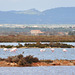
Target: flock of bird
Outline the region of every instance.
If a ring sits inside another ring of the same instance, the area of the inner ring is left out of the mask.
[[[45,49],[41,49],[40,52],[45,52],[47,50]],[[53,48],[51,48],[51,51],[54,52],[56,50]],[[63,49],[63,52],[67,52],[67,50],[65,49]]]
[[[19,49],[15,48],[10,49],[4,48],[5,53],[6,51],[15,52]]]
[[[19,49],[15,48],[10,49],[4,48],[5,53],[6,51],[15,52]],[[47,50],[45,49],[40,49],[40,52],[45,52]],[[56,50],[53,48],[51,48],[51,51],[54,52]],[[67,52],[67,50],[65,49],[63,49],[63,52]]]

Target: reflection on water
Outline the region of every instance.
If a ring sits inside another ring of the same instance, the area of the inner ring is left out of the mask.
[[[0,75],[75,75],[75,66],[59,66],[61,67],[57,66],[51,66],[49,67],[1,67],[0,70]]]
[[[75,48],[66,48],[67,52],[63,52],[63,48],[55,48],[54,52],[52,52],[50,48],[45,48],[45,51],[44,52],[40,52],[41,48],[17,48],[19,49],[15,52],[5,51],[7,52],[3,51],[3,47],[1,50],[0,48],[0,57],[3,58],[7,58],[8,56],[12,56],[22,54],[25,56],[29,55],[33,55],[33,56],[38,58],[41,59],[49,59],[53,60],[58,59],[64,59],[71,60],[75,60]]]

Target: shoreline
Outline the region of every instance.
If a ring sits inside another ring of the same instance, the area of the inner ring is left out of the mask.
[[[75,46],[73,45],[63,43],[57,42],[52,42],[48,44],[49,43],[45,43],[43,44],[39,42],[36,42],[36,44],[32,43],[34,44],[31,44],[27,43],[29,44],[24,44],[24,45],[20,43],[18,43],[18,45],[13,46],[15,45],[0,45],[0,48],[15,48],[13,47],[20,48],[75,48]]]
[[[39,47],[18,47],[21,48],[41,48]],[[43,47],[46,48],[61,48],[63,47]],[[5,48],[7,47],[0,47],[0,49]],[[69,47],[65,47],[63,48],[68,48]],[[12,48],[16,48],[14,47],[16,46],[12,47]],[[71,48],[75,48],[75,47],[71,47]]]
[[[48,63],[45,59],[45,61],[41,61],[34,63],[31,64],[31,66],[18,66],[17,63],[14,62],[10,63],[12,62],[0,61],[0,67],[32,67],[37,66],[35,67],[44,66],[75,66],[75,60],[53,60],[53,62],[49,62],[48,60]]]
[[[34,57],[31,55],[25,56],[25,58],[22,54],[18,54],[20,55],[10,56],[7,58],[0,58],[0,67],[28,67],[41,66],[75,66],[75,58],[74,60],[60,59],[61,60],[57,59],[54,60],[48,59],[41,60],[36,57]]]

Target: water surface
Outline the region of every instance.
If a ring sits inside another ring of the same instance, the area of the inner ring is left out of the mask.
[[[0,75],[75,75],[75,66],[53,66],[47,67],[49,66],[45,67],[47,66],[43,67],[0,67]]]
[[[29,55],[33,55],[33,56],[38,58],[41,59],[49,59],[53,60],[57,59],[61,60],[60,59],[75,60],[75,48],[66,48],[67,52],[63,52],[63,49],[65,48],[55,48],[55,50],[53,53],[50,48],[43,48],[47,51],[43,52],[40,52],[41,48],[17,48],[19,49],[15,52],[6,51],[6,52],[2,49],[4,48],[0,49],[0,57],[3,58],[7,58],[9,56],[13,56],[17,55],[22,54],[25,56]]]

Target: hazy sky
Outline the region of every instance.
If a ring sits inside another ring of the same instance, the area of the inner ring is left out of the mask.
[[[58,7],[75,7],[75,0],[0,0],[0,11],[4,11],[13,10],[25,10],[35,8],[35,9],[43,11],[44,10]]]

